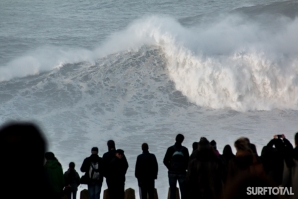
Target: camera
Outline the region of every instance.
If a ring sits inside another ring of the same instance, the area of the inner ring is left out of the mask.
[[[282,139],[282,135],[280,134],[276,136],[279,138],[277,139]]]

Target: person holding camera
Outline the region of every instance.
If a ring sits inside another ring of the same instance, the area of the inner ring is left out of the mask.
[[[277,185],[281,185],[283,176],[284,162],[285,160],[287,164],[291,165],[290,156],[291,152],[293,148],[292,144],[286,138],[284,134],[279,134],[281,135],[274,135],[267,145],[263,147],[261,155],[261,160],[263,164],[264,168],[264,169],[267,174]]]

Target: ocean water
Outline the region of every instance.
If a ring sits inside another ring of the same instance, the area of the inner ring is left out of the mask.
[[[0,120],[1,124],[11,120],[35,121],[40,126],[47,138],[49,150],[54,152],[66,171],[69,161],[74,161],[78,171],[84,158],[90,155],[90,149],[94,146],[98,147],[100,156],[107,151],[106,141],[110,139],[116,140],[116,147],[124,150],[130,165],[126,177],[126,188],[133,187],[138,195],[137,181],[134,176],[134,168],[137,155],[141,153],[141,144],[146,141],[149,145],[149,151],[157,155],[159,166],[159,173],[156,185],[160,198],[166,198],[168,186],[167,171],[162,162],[167,148],[173,144],[178,133],[185,134],[184,145],[191,151],[192,143],[203,136],[216,140],[220,152],[226,144],[232,145],[237,138],[246,136],[257,145],[258,151],[276,134],[285,134],[293,143],[293,135],[298,129],[298,17],[298,1],[255,0],[195,1],[152,1],[148,2],[130,1],[50,1],[18,0],[12,1],[2,0],[0,4]],[[83,184],[79,190],[87,187]],[[104,182],[103,189],[107,188]]]

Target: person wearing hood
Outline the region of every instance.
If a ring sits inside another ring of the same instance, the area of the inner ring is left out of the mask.
[[[80,184],[80,177],[76,170],[75,169],[75,164],[74,162],[70,162],[69,165],[69,169],[64,173],[65,189],[67,189],[67,195],[68,199],[76,199],[76,195],[78,188],[78,187]],[[71,197],[72,196],[74,197]]]
[[[49,184],[49,198],[54,199],[59,199],[61,198],[64,186],[64,179],[62,166],[58,160],[52,152],[46,152],[45,155],[46,162],[44,166],[45,168],[45,174]]]
[[[88,189],[89,197],[91,199],[99,199],[100,197],[101,189],[103,180],[102,167],[102,158],[98,156],[98,149],[97,147],[93,147],[91,150],[91,156],[85,158],[83,162],[80,170],[82,171],[80,172],[85,172],[85,176],[87,180]]]
[[[111,199],[122,199],[124,198],[125,184],[125,177],[128,167],[128,165],[126,159],[124,159],[124,152],[122,149],[118,149],[115,151],[115,155],[114,157],[109,164],[108,171],[108,176],[107,181],[109,193]]]
[[[116,151],[115,142],[112,140],[108,140],[107,144],[108,150],[103,156],[103,175],[106,179],[106,183],[109,190],[110,190],[110,186],[111,178],[110,178],[112,174],[110,168],[110,164],[115,157],[116,153]],[[124,164],[126,171],[128,168],[128,163],[125,154],[123,154],[122,160]]]
[[[138,156],[137,159],[135,169],[135,177],[137,178],[139,187],[140,187],[140,198],[143,199],[147,199],[147,194],[149,195],[149,199],[154,199],[154,197],[155,179],[157,179],[158,171],[158,165],[157,160],[155,155],[151,153],[149,153],[149,147],[147,143],[143,143],[142,145],[142,149],[143,153]]]
[[[189,159],[189,153],[187,148],[181,145],[184,139],[184,137],[181,133],[176,136],[176,143],[172,146],[169,147],[166,152],[163,162],[165,166],[166,166],[168,170],[168,174],[170,189],[170,199],[175,199],[176,197],[176,186],[178,180],[181,196],[181,199],[185,199],[186,197],[185,187],[186,173],[188,165]]]

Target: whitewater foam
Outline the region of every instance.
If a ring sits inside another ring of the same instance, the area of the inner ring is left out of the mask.
[[[14,77],[37,74],[41,71],[50,70],[59,67],[64,63],[74,63],[82,61],[93,62],[97,59],[111,54],[131,51],[138,51],[143,45],[156,45],[162,48],[168,63],[167,67],[171,80],[175,83],[176,89],[180,91],[192,102],[204,107],[210,107],[216,109],[229,108],[240,111],[253,110],[270,110],[276,108],[297,109],[298,91],[296,76],[298,70],[297,57],[298,48],[294,41],[297,41],[298,20],[288,20],[282,31],[271,33],[255,23],[247,21],[240,16],[233,15],[207,25],[201,24],[194,28],[185,28],[172,18],[163,16],[152,16],[139,19],[134,22],[125,29],[110,36],[100,47],[93,50],[77,49],[69,49],[41,48],[30,54],[12,61],[5,68],[0,68],[1,80],[8,80]]]

